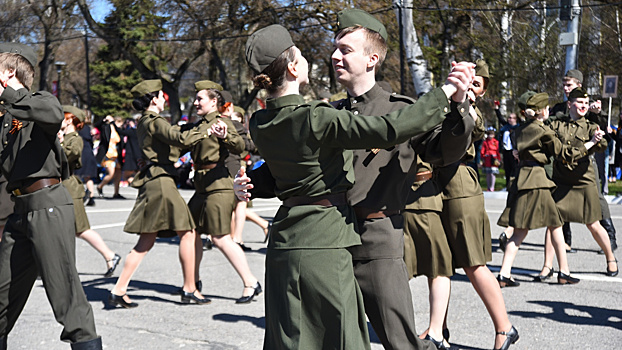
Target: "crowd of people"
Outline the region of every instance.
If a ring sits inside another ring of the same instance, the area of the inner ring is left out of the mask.
[[[553,256],[557,256],[559,284],[577,284],[580,280],[571,274],[566,253],[571,250],[569,222],[586,224],[606,258],[606,276],[618,275],[615,232],[600,184],[594,153],[607,149],[607,137],[617,137],[609,125],[603,125],[599,104],[591,105],[579,71],[568,71],[563,84],[568,101],[550,108],[548,93],[526,92],[518,101],[524,121],[511,114],[506,119],[498,112],[500,140],[476,105],[486,92],[491,75],[486,61],[454,62],[444,84],[415,100],[392,92],[375,78],[387,52],[387,30],[375,17],[356,8],[339,12],[331,59],[336,78],[346,88],[346,97],[334,102],[305,100],[300,91],[308,82],[309,64],[284,27],[275,24],[255,31],[246,42],[245,57],[257,88],[267,91],[266,108],[255,112],[244,126],[245,111],[234,105],[232,95],[216,83],[205,79],[194,83],[197,122],[174,126],[162,116],[166,104],[160,80],[145,80],[134,86],[132,106],[142,114],[137,121],[108,116],[90,128],[85,112],[73,106],[61,106],[49,92],[29,93],[37,57],[29,46],[0,43],[0,100],[2,104],[2,174],[0,207],[9,211],[0,249],[0,349],[6,349],[6,338],[24,306],[37,275],[41,276],[57,319],[64,327],[61,338],[71,343],[72,349],[102,349],[91,311],[75,269],[75,236],[86,240],[104,257],[108,278],[124,260],[121,272],[107,299],[111,307],[138,308],[127,294],[130,279],[159,237],[179,237],[179,257],[184,281],[179,291],[181,303],[209,304],[200,275],[200,265],[205,247],[200,235],[209,235],[209,241],[224,254],[242,281],[242,294],[234,302],[247,305],[264,290],[248,266],[242,234],[244,222],[250,219],[263,229],[267,244],[264,349],[370,349],[367,318],[385,349],[448,349],[450,336],[447,318],[452,275],[461,267],[490,315],[494,329],[493,349],[507,349],[520,338],[508,315],[500,288],[519,285],[509,273],[527,231],[546,226],[543,270],[534,279],[541,282],[553,277]],[[139,192],[123,231],[138,235],[137,243],[124,259],[109,249],[99,234],[90,228],[85,209],[111,180],[114,184],[113,199],[123,199],[118,189],[122,178]],[[486,264],[492,260],[491,227],[476,169],[469,166],[479,155],[486,178],[486,189],[493,191],[499,168],[504,166],[508,193],[507,206],[497,224],[506,228],[499,241],[504,253],[502,268],[496,278]],[[409,279],[422,275],[428,278],[430,311],[429,328],[417,334]],[[249,199],[277,197],[283,202],[271,222],[248,209]],[[248,152],[260,154],[264,162],[254,169],[246,169]],[[191,184],[196,192],[186,204],[177,187]],[[473,145],[484,138],[480,151]],[[178,176],[191,172],[180,184]],[[28,215],[28,225],[17,224]],[[100,181],[98,167],[106,170]],[[14,205],[7,205],[8,192]]]

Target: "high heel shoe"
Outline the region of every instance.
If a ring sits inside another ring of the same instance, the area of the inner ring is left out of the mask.
[[[618,275],[619,271],[618,262],[616,258],[615,260],[607,261],[607,264],[614,262],[616,263],[616,270],[614,271],[610,270],[609,267],[610,266],[607,266],[607,270],[606,275],[610,277],[614,277]]]
[[[111,306],[121,306],[125,308],[134,308],[138,306],[138,303],[132,302],[128,302],[123,298],[128,294],[121,295],[121,296],[113,294],[111,291],[108,297],[108,304]]]
[[[424,339],[429,341],[433,343],[437,350],[438,349],[447,350],[450,348],[447,348],[442,340],[440,341],[438,341],[433,338],[428,334],[427,334]]]
[[[505,277],[500,274],[499,274],[497,278],[500,288],[507,287],[515,287],[520,286],[520,283],[514,280],[513,278],[509,277]]]
[[[519,335],[515,327],[513,325],[510,330],[506,332],[496,332],[496,334],[505,335],[506,335],[506,339],[500,348],[494,350],[505,350],[509,349],[510,345],[514,344],[515,343],[519,340]]]
[[[558,274],[558,283],[561,284],[575,284],[580,282],[580,279],[573,277],[568,274],[562,273],[564,272],[559,271]]]
[[[450,338],[450,333],[448,328],[446,328],[442,330],[443,337],[448,343]]]
[[[272,228],[272,221],[269,221],[267,226],[264,230],[265,237],[263,243],[265,243],[269,240],[271,228]]]
[[[506,251],[505,250],[507,243],[508,239],[506,233],[504,232],[502,232],[498,239],[499,243],[499,247],[502,251]]]
[[[207,298],[200,298],[195,295],[196,290],[190,293],[186,292],[182,290],[181,298],[181,302],[185,304],[189,304],[194,302],[194,303],[203,305],[211,303],[211,299]]]
[[[534,278],[534,282],[543,282],[553,277],[554,271],[553,267],[550,267],[546,266],[544,267],[549,269],[549,273],[545,275],[539,275],[535,277]]]
[[[253,286],[246,286],[243,288],[254,289],[254,293],[248,296],[243,296],[236,300],[236,304],[250,303],[254,298],[256,296],[260,295],[262,292],[262,288],[259,282],[255,282],[257,283]]]
[[[107,263],[110,262],[112,263],[112,266],[110,266],[104,275],[104,277],[108,277],[112,276],[112,275],[118,266],[120,262],[121,258],[118,254],[115,254],[113,258],[109,260],[106,261]]]

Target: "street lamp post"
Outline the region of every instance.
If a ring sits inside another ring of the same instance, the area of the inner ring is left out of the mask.
[[[57,97],[60,103],[61,101],[61,75],[63,67],[67,64],[63,61],[56,61],[55,64],[56,70],[58,75],[57,84]]]

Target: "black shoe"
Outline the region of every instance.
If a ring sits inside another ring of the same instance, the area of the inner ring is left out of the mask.
[[[558,274],[558,283],[561,284],[575,284],[580,282],[580,279],[573,277],[568,274],[562,273],[564,272],[559,271]]]
[[[202,292],[202,281],[200,280],[195,283],[196,290],[200,293]],[[178,294],[180,295],[184,293],[183,286],[178,289],[176,294]]]
[[[121,306],[125,308],[134,308],[138,306],[138,303],[125,301],[124,298],[125,294],[121,296],[116,295],[111,292],[109,295],[108,300],[108,304],[111,306]]]
[[[190,293],[186,292],[182,290],[181,298],[181,302],[185,304],[188,304],[193,303],[205,305],[205,304],[209,304],[211,303],[211,299],[207,298],[200,298],[195,295],[196,290]]]
[[[98,194],[99,198],[104,198],[103,189],[104,188],[101,188],[97,187]]]
[[[444,338],[448,343],[450,338],[450,333],[448,329],[449,328],[446,328],[442,330],[442,333]]]
[[[433,343],[437,350],[438,349],[447,350],[449,349],[445,346],[443,341],[438,341],[433,338],[432,338],[428,333],[424,339],[429,341]]]
[[[516,281],[512,278],[511,277],[507,278],[499,274],[497,278],[500,288],[507,287],[515,287],[520,286],[520,283]]]
[[[576,253],[577,251],[577,250],[571,247],[570,249],[566,249],[566,253]]]
[[[502,249],[500,250],[505,251],[508,239],[506,233],[504,232],[502,232],[498,239],[499,243],[499,249]]]
[[[111,277],[114,272],[119,264],[121,257],[117,254],[115,254],[113,258],[110,260],[106,261],[108,264],[108,262],[112,262],[112,266],[108,268],[107,272],[104,275],[104,277]]]
[[[607,270],[606,275],[610,277],[614,277],[618,275],[619,271],[619,268],[617,262],[617,258],[616,260],[608,261],[606,262],[608,263],[612,262],[616,262],[616,270],[614,271],[610,270],[607,263]]]
[[[553,277],[554,271],[555,270],[551,267],[545,267],[549,269],[549,273],[545,275],[539,275],[535,277],[534,278],[534,282],[543,282]]]
[[[243,251],[252,251],[252,248],[251,248],[247,246],[246,247],[244,243],[237,242],[233,241],[237,244],[238,244]]]
[[[240,298],[236,300],[236,304],[240,304],[249,303],[255,298],[253,297],[260,295],[262,292],[262,288],[259,282],[258,282],[253,286],[245,286],[244,288],[254,289],[254,293],[248,296],[243,296]]]
[[[85,194],[83,198],[83,201],[85,204],[91,199],[90,194],[91,194],[90,190],[86,189],[85,192]]]
[[[519,339],[519,335],[517,331],[513,325],[510,330],[506,332],[496,332],[496,334],[506,335],[506,340],[498,350],[505,350],[509,349],[510,345],[516,343]]]
[[[206,238],[203,242],[203,251],[210,250],[213,248],[213,244],[210,238]]]
[[[113,199],[121,199],[123,200],[127,198],[123,196],[117,193],[118,194],[114,194],[112,198]]]
[[[101,337],[97,337],[97,338],[87,341],[77,342],[71,344],[71,350],[100,350],[103,348],[102,345],[102,341]],[[2,349],[1,346],[0,349]]]

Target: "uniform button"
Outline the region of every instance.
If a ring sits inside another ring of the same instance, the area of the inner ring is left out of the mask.
[[[570,141],[567,141],[567,144],[570,144]]]
[[[353,100],[353,103],[357,103],[358,101],[357,100]]]
[[[353,113],[354,115],[358,115],[360,113],[358,111],[354,111]]]
[[[445,106],[443,110],[446,114],[448,111],[447,106],[446,108]]]
[[[4,127],[8,127],[10,125],[8,123],[4,125]]]
[[[464,113],[465,109],[463,108],[461,108],[460,111],[460,113]]]

